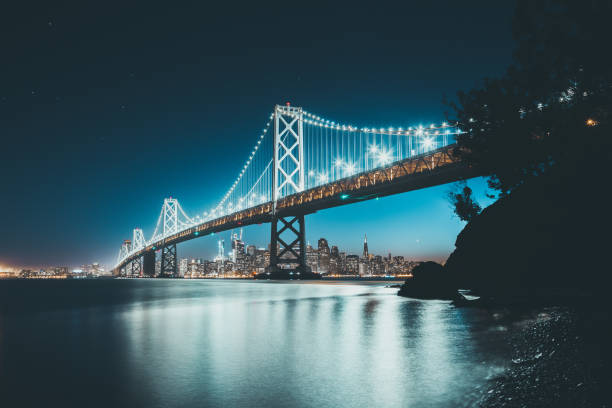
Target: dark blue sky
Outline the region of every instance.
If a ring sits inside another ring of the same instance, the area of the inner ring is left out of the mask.
[[[439,2],[394,5],[377,2],[364,7],[349,3],[320,4],[299,2],[241,5],[233,3],[210,5],[205,2],[121,5],[73,3],[25,5],[20,9],[7,10],[0,15],[2,60],[0,80],[1,204],[0,264],[28,265],[77,264],[99,260],[109,264],[115,257],[122,239],[130,236],[132,227],[141,226],[150,236],[165,196],[177,196],[188,214],[208,210],[232,183],[274,104],[289,101],[312,112],[360,126],[386,126],[444,121],[443,96],[453,97],[458,89],[470,89],[484,77],[500,75],[510,62],[512,2]],[[313,243],[322,235],[345,250],[359,251],[364,232],[368,233],[371,250],[411,256],[446,258],[462,225],[453,215],[445,198],[449,186],[444,186],[322,212],[307,218],[307,239]],[[179,256],[210,255],[214,250],[214,238],[207,237],[179,247]],[[255,227],[245,230],[247,240],[263,247],[267,243],[269,228]],[[486,184],[476,179],[474,189],[482,196]]]

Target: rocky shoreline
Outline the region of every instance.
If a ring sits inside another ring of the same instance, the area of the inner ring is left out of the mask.
[[[603,305],[594,309],[590,307],[550,307],[520,312],[521,317],[513,321],[514,328],[508,338],[513,350],[508,362],[508,368],[504,373],[488,382],[474,406],[495,408],[500,407],[605,407],[610,406],[611,375],[608,370],[610,359],[609,325],[610,321],[607,311]]]

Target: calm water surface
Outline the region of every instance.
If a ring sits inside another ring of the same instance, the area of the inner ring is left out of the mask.
[[[397,289],[384,288],[385,283],[284,283],[264,282],[149,280],[95,280],[87,281],[0,281],[0,406],[129,407],[465,407],[475,399],[476,389],[499,370],[496,354],[504,336],[486,312],[457,308],[444,301],[420,301],[396,297]]]

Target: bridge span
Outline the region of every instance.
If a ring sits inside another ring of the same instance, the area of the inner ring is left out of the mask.
[[[388,128],[371,129],[340,125],[290,106],[276,106],[253,151],[235,182],[218,205],[211,212],[192,218],[187,216],[176,199],[166,199],[152,238],[147,242],[141,229],[133,229],[133,240],[125,240],[113,271],[115,275],[151,276],[155,274],[155,253],[161,251],[161,276],[175,276],[177,271],[176,245],[182,242],[247,225],[271,223],[270,270],[275,272],[292,264],[298,272],[308,272],[305,260],[305,215],[329,208],[452,182],[478,176],[478,172],[460,161],[454,154],[454,135],[462,131],[450,125],[398,129]],[[258,152],[266,149],[261,145],[272,121],[274,125],[274,137],[267,155],[262,153],[258,170],[255,158]],[[304,132],[304,124],[317,128],[318,132]],[[280,235],[289,232],[293,236],[290,241]],[[249,174],[250,167],[257,169]]]

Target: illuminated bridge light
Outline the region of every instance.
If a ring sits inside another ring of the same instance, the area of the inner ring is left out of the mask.
[[[433,147],[434,143],[433,139],[428,137],[423,140],[423,145],[425,149],[430,149]]]
[[[354,174],[357,170],[357,168],[355,164],[353,163],[346,163],[343,168],[345,175],[350,175]]]
[[[383,166],[392,162],[393,157],[392,155],[392,151],[384,149],[381,149],[376,152],[375,160],[377,165],[379,166]]]

